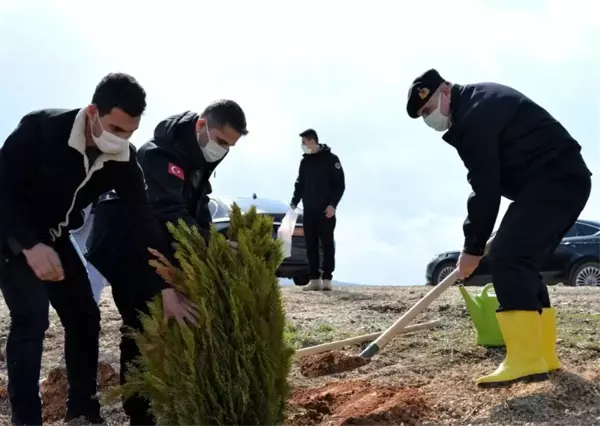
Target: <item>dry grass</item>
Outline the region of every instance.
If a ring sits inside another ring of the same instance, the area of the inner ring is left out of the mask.
[[[417,322],[441,319],[443,324],[436,329],[399,337],[393,341],[371,362],[354,370],[323,377],[308,378],[301,374],[299,362],[294,366],[291,377],[297,396],[290,410],[294,417],[293,424],[382,424],[389,420],[389,413],[370,412],[369,416],[341,418],[329,409],[350,409],[330,398],[332,386],[314,390],[315,395],[321,393],[331,406],[317,416],[307,403],[312,388],[348,382],[356,388],[360,382],[370,390],[365,397],[391,407],[394,389],[409,391],[412,399],[427,407],[419,417],[403,417],[416,424],[472,424],[587,425],[600,423],[600,288],[569,288],[558,286],[550,289],[553,301],[559,312],[559,351],[565,370],[553,374],[550,382],[515,385],[507,389],[481,390],[474,385],[474,378],[494,369],[504,356],[501,350],[488,351],[475,345],[475,334],[461,297],[456,288],[450,289],[425,312],[418,317]],[[299,348],[339,339],[383,330],[429,290],[425,287],[344,287],[329,293],[302,292],[297,288],[283,288],[290,325],[290,336]],[[118,367],[119,316],[112,302],[110,291],[106,291],[101,304],[103,318],[101,344],[102,359]],[[62,330],[56,314],[52,312],[52,324],[47,334],[42,376],[62,362]],[[103,408],[111,424],[123,424],[124,417],[118,404]],[[3,302],[0,306],[0,337],[4,345],[10,317]],[[0,424],[10,424],[8,402],[0,397]],[[0,365],[0,380],[6,380],[6,367],[2,361]],[[356,354],[361,348],[347,348],[347,353]],[[390,395],[386,401],[380,402],[384,395]],[[358,404],[366,404],[364,398]]]

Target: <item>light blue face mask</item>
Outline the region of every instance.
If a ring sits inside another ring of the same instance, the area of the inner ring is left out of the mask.
[[[436,109],[426,116],[423,117],[424,122],[430,127],[435,130],[441,132],[446,131],[449,126],[449,117],[444,116],[440,111],[441,105],[442,93],[440,92],[438,100],[438,105]]]
[[[207,123],[205,126],[207,135],[208,141],[204,147],[200,146],[202,152],[207,162],[211,163],[221,160],[226,154],[228,152],[228,148],[222,146],[212,139],[209,131]]]
[[[99,150],[106,154],[117,154],[123,151],[129,147],[129,141],[126,139],[120,137],[109,132],[104,129],[100,120],[99,114],[97,113],[96,117],[100,128],[102,132],[100,136],[95,136],[92,130],[91,134],[92,138]]]

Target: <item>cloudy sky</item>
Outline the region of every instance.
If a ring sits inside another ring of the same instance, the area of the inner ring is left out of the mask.
[[[336,280],[367,284],[423,284],[425,264],[439,251],[460,248],[469,187],[465,171],[457,153],[421,122],[409,119],[405,112],[406,90],[415,76],[435,66],[445,78],[458,83],[496,81],[516,87],[547,108],[580,141],[586,161],[595,173],[593,195],[582,217],[600,219],[600,96],[598,76],[600,33],[597,17],[582,0],[558,1],[516,0],[468,0],[415,2],[371,1],[305,1],[298,3],[275,1],[188,1],[154,2],[104,0],[100,2],[1,0],[0,11],[0,141],[5,138],[25,112],[50,107],[79,108],[89,103],[96,83],[109,71],[125,71],[135,76],[148,91],[149,108],[133,141],[138,146],[148,139],[158,121],[171,114],[189,109],[199,111],[215,98],[231,98],[240,103],[247,113],[250,135],[243,139],[220,167],[212,184],[216,194],[227,195],[257,195],[289,201],[301,156],[298,132],[313,126],[341,159],[346,173],[347,191],[338,209]]]

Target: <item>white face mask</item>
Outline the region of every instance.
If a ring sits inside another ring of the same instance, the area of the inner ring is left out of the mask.
[[[423,117],[424,122],[430,127],[435,130],[441,132],[446,131],[449,127],[449,117],[444,116],[440,111],[442,94],[440,93],[438,101],[438,107],[428,115]]]
[[[206,130],[208,138],[208,142],[204,147],[200,146],[202,152],[207,162],[215,162],[221,160],[225,156],[228,151],[228,148],[223,147],[215,141],[211,139],[210,134],[208,129],[208,125],[205,125]]]
[[[301,146],[302,150],[305,154],[310,154],[312,152],[310,148],[309,148],[304,144],[302,142]]]
[[[98,119],[98,123],[102,131],[101,135],[97,137],[91,132],[92,139],[97,146],[99,150],[106,154],[117,154],[123,151],[128,148],[129,144],[128,140],[115,135],[107,131],[103,128],[99,118],[98,113],[96,116]]]

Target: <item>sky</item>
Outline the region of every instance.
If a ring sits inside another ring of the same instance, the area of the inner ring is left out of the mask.
[[[462,224],[470,191],[463,164],[454,149],[441,140],[441,134],[430,129],[420,120],[410,120],[405,109],[408,87],[415,77],[430,68],[436,68],[444,78],[459,84],[493,81],[516,87],[551,112],[581,144],[583,155],[594,175],[592,195],[581,217],[600,220],[600,85],[598,76],[600,31],[596,15],[590,12],[587,0],[553,1],[521,0],[467,0],[419,2],[312,0],[297,3],[276,1],[187,1],[153,2],[104,0],[100,2],[1,0],[0,13],[0,145],[25,113],[39,108],[79,108],[89,104],[95,86],[106,73],[120,71],[134,75],[148,92],[148,109],[132,141],[137,147],[150,138],[157,123],[167,116],[187,110],[201,112],[208,103],[221,97],[236,100],[246,112],[250,132],[230,153],[212,180],[214,195],[251,196],[290,200],[302,153],[298,134],[310,126],[340,158],[346,175],[346,192],[337,210],[335,280],[374,285],[424,285],[425,265],[440,251],[460,249],[463,241]],[[509,204],[503,200],[497,225]]]

